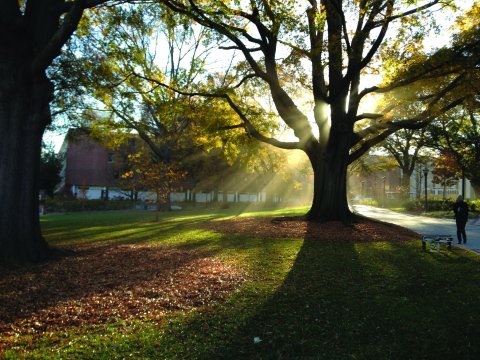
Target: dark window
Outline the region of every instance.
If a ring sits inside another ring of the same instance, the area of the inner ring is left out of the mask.
[[[113,162],[113,153],[108,153],[107,156],[108,162]]]

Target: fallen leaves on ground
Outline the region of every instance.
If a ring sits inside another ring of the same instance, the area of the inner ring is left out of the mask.
[[[224,298],[245,280],[242,272],[214,257],[212,253],[165,247],[142,245],[92,246],[84,245],[74,249],[76,255],[43,264],[14,269],[0,268],[0,351],[8,348],[8,343],[17,335],[40,335],[45,332],[69,329],[89,325],[103,324],[119,320],[146,319],[161,321],[167,313],[177,310],[188,310],[215,302]],[[240,217],[228,220],[207,222],[204,227],[220,233],[269,238],[299,238],[324,242],[335,242],[404,241],[418,238],[418,234],[401,227],[372,220],[362,219],[350,227],[338,222],[315,223],[299,219],[247,218]]]
[[[76,327],[106,323],[117,320],[142,319],[161,320],[165,313],[180,309],[188,310],[220,300],[242,283],[243,275],[238,269],[226,264],[209,253],[172,248],[141,245],[120,245],[103,247],[80,247],[75,249],[76,255],[43,264],[14,269],[0,268],[0,351],[2,346],[6,347],[7,340],[19,334],[37,335],[49,331],[62,330]]]
[[[237,217],[232,219],[221,221],[213,221],[209,222],[204,225],[207,229],[226,234],[240,234],[246,236],[252,236],[266,238],[299,238],[317,241],[330,242],[360,242],[383,241],[406,241],[419,238],[418,234],[402,227],[365,218],[361,218],[351,226],[347,226],[342,223],[337,221],[323,222],[306,221],[299,218],[276,218],[268,217],[258,218]]]

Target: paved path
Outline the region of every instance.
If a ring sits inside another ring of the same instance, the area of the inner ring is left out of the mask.
[[[438,219],[421,216],[404,214],[381,208],[362,205],[354,205],[353,207],[355,211],[363,215],[383,221],[399,225],[417,232],[421,234],[451,234],[454,239],[452,245],[467,248],[476,252],[480,253],[480,225],[479,221],[474,221],[470,220],[466,227],[467,239],[467,243],[460,245],[457,244],[455,221],[448,219]]]

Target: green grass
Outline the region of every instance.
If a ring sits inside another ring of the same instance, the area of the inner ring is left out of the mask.
[[[231,210],[218,213],[203,211],[162,214],[160,221],[155,223],[152,212],[117,212],[87,213],[47,216],[42,219],[44,234],[51,244],[88,243],[154,243],[209,251],[248,269],[249,278],[242,287],[223,302],[191,312],[180,312],[167,316],[160,325],[144,321],[122,322],[49,334],[33,341],[26,336],[16,339],[16,348],[2,355],[8,359],[28,358],[155,359],[469,359],[480,358],[480,314],[477,309],[480,299],[480,257],[457,249],[452,252],[423,252],[418,242],[401,243],[383,242],[330,244],[300,239],[268,239],[222,235],[199,229],[198,224],[206,220],[240,215]],[[300,215],[305,208],[285,211],[263,212],[249,215]],[[254,344],[254,337],[261,338],[260,344]]]

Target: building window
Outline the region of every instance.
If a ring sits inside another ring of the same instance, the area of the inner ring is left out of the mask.
[[[108,153],[107,156],[107,161],[109,162],[113,162],[113,153]]]

